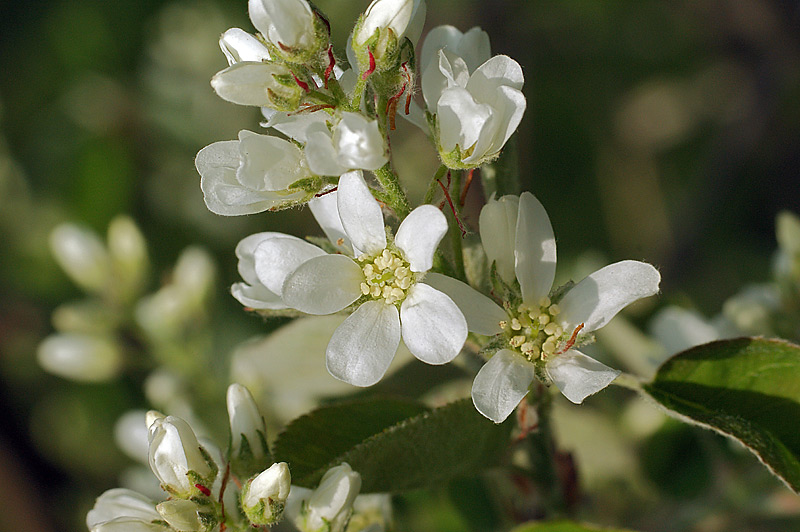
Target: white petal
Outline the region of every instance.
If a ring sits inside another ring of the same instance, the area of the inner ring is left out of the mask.
[[[636,261],[626,260],[605,267],[586,277],[566,293],[558,305],[561,309],[560,320],[568,328],[584,323],[584,332],[590,332],[603,326],[623,308],[638,299],[656,294],[659,290],[660,274],[652,265]]]
[[[314,174],[326,176],[337,176],[341,175],[349,169],[339,164],[335,147],[330,133],[324,123],[312,123],[306,132],[307,142],[304,149],[304,153],[310,169]]]
[[[548,295],[552,286],[556,267],[556,243],[549,217],[541,203],[530,192],[524,192],[520,197],[515,240],[515,272],[521,288],[523,301],[529,304],[535,304],[543,297]]]
[[[526,101],[522,91],[506,86],[500,86],[493,92],[494,98],[492,102],[480,102],[489,104],[492,110],[492,115],[483,126],[471,156],[462,159],[466,163],[474,163],[479,164],[483,159],[495,156],[514,132],[520,123],[526,107]]]
[[[490,336],[498,334],[502,331],[499,323],[509,318],[504,310],[492,300],[465,283],[451,277],[436,273],[427,273],[423,282],[444,293],[453,300],[465,316],[469,331]]]
[[[355,301],[362,295],[360,287],[365,278],[360,267],[351,258],[341,255],[324,255],[308,260],[302,264],[287,277],[283,286],[282,295],[284,301],[288,306],[309,314],[320,315],[329,314],[340,311]]]
[[[267,88],[275,84],[273,77],[275,69],[271,64],[259,62],[240,62],[230,66],[216,74],[211,81],[212,86],[219,96],[225,100],[235,104],[264,107],[272,105],[268,96]]]
[[[395,239],[395,243],[404,253],[406,258],[410,264],[410,269],[415,272],[424,272],[429,270],[432,266],[435,251],[448,228],[446,217],[440,210],[432,205],[423,205],[413,210],[403,221],[399,227]]]
[[[380,301],[368,301],[363,304],[336,329],[328,345],[326,355],[328,371],[336,378],[357,386],[371,386],[380,380],[389,366],[400,342],[400,321],[397,309],[394,305],[388,305]]]
[[[511,414],[528,392],[528,388],[535,377],[535,366],[520,355],[505,349],[497,352],[480,370],[476,376],[472,388],[472,399],[477,410],[496,423],[501,423]]]
[[[270,56],[268,49],[254,36],[239,28],[231,28],[222,34],[219,43],[221,49],[227,58],[229,65],[236,63],[245,61],[254,62],[269,60]]]
[[[278,111],[263,106],[262,113],[268,121],[260,123],[264,127],[270,127],[303,144],[307,144],[307,133],[313,124],[321,124],[327,129],[327,124],[330,120],[330,115],[323,110],[310,113],[298,114]]]
[[[549,376],[565,397],[575,404],[580,404],[587,397],[601,390],[610,384],[621,372],[613,369],[591,358],[576,350],[570,350],[562,354],[555,356],[546,363],[546,370]]]
[[[515,89],[521,89],[524,83],[524,79],[521,67],[516,61],[505,55],[498,55],[491,58],[480,66],[470,77],[467,88],[482,101],[491,101],[493,92],[501,85],[509,86]]]
[[[250,284],[260,283],[255,272],[255,249],[263,242],[275,237],[284,236],[282,233],[272,232],[261,232],[246,237],[239,242],[235,249],[235,253],[238,260],[238,272],[245,281]]]
[[[452,151],[458,145],[462,151],[470,148],[478,141],[482,128],[492,114],[492,108],[488,105],[477,102],[466,89],[459,87],[451,87],[444,91],[438,101],[437,108],[437,117],[440,134],[440,143],[443,150],[447,152]]]
[[[308,205],[314,217],[331,243],[339,249],[348,254],[352,254],[352,248],[349,238],[345,232],[339,215],[337,199],[338,191],[334,191],[312,199]]]
[[[515,278],[515,239],[519,207],[519,197],[508,195],[496,200],[490,199],[481,211],[479,219],[479,228],[482,244],[490,264],[496,261],[496,269],[501,278],[508,283],[512,283]]]
[[[268,309],[276,310],[287,308],[279,296],[260,284],[250,286],[246,283],[240,282],[231,285],[231,295],[246,307],[257,310]]]
[[[244,185],[255,190],[274,191],[286,189],[290,184],[298,180],[310,176],[304,165],[302,150],[290,142],[274,136],[257,134],[244,130],[239,133],[239,148],[241,164],[237,170],[237,179]]]
[[[445,294],[428,285],[420,283],[410,288],[406,299],[401,303],[400,318],[404,343],[416,358],[429,364],[443,364],[449,362],[458,355],[466,339],[468,332],[466,319],[454,302]]]
[[[379,129],[377,120],[368,120],[362,114],[347,112],[343,112],[341,120],[336,126],[333,136],[333,142],[336,149],[337,157],[340,164],[348,169],[357,169],[376,170],[382,167],[388,160],[385,153],[383,137]]]
[[[338,187],[338,209],[343,226],[353,245],[357,249],[356,253],[361,252],[372,254],[380,252],[387,246],[383,217],[380,206],[371,193],[360,171],[352,171],[341,176]]]
[[[255,270],[258,279],[263,285],[276,294],[281,295],[284,283],[288,275],[305,262],[313,258],[327,255],[324,251],[310,243],[291,235],[277,234],[273,237],[264,239],[254,250]]]

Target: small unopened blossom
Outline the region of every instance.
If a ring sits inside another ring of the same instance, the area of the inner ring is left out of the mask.
[[[234,383],[228,387],[226,398],[231,432],[231,450],[230,457],[233,469],[236,473],[247,477],[262,469],[269,458],[266,437],[266,428],[264,420],[250,392],[242,384]]]
[[[302,63],[311,59],[318,53],[327,48],[329,37],[327,26],[306,0],[249,0],[248,5],[249,16],[254,26],[273,47],[274,52],[291,62]]]
[[[426,4],[424,0],[374,0],[369,6],[356,25],[351,44],[356,55],[362,72],[372,68],[372,63],[378,71],[391,67],[395,63],[401,43],[406,37],[414,46],[421,34],[425,19],[426,11]]]
[[[245,514],[253,525],[261,526],[274,524],[282,518],[285,505],[290,492],[291,484],[291,477],[288,465],[284,462],[274,464],[247,483],[241,493],[241,504]]]
[[[189,500],[179,499],[172,499],[159,503],[156,508],[161,517],[175,530],[179,532],[199,532],[206,529],[200,514],[200,509],[197,504]]]
[[[293,72],[286,66],[278,63],[266,62],[238,62],[219,72],[212,78],[211,85],[218,95],[225,100],[238,105],[268,107],[282,111],[292,111],[298,108],[304,92],[303,88]]]
[[[289,141],[274,136],[262,135],[243,130],[239,134],[239,140],[216,142],[200,150],[194,163],[201,178],[201,187],[207,207],[214,213],[227,216],[251,214],[296,204],[311,197],[322,184],[315,184],[302,150]],[[311,190],[303,190],[303,184]]]
[[[93,532],[112,530],[139,530],[143,531],[164,530],[164,528],[155,528],[152,522],[162,520],[155,507],[155,503],[145,496],[129,489],[115,488],[107,491],[98,497],[92,510],[88,512],[86,519],[87,527]],[[125,529],[122,524],[129,524],[131,528]]]
[[[101,293],[108,288],[112,274],[111,261],[105,246],[96,233],[85,227],[67,223],[57,226],[50,235],[50,246],[55,259],[68,276],[83,289],[95,293]]]
[[[524,80],[521,67],[515,60],[503,55],[488,58],[489,50],[488,39],[482,31],[475,27],[464,35],[449,26],[434,29],[424,43],[421,58],[422,90],[428,112],[435,117],[435,135],[440,156],[444,164],[453,169],[473,168],[495,159],[520,122],[526,106],[526,100],[521,91]]]
[[[441,211],[430,205],[419,206],[401,223],[393,242],[387,240],[381,208],[373,197],[360,172],[349,172],[340,178],[338,191],[319,198],[309,205],[334,246],[344,252],[331,255],[303,240],[286,235],[264,239],[254,251],[256,275],[262,284],[280,297],[288,307],[310,314],[321,315],[336,313],[358,302],[357,308],[335,331],[326,350],[327,368],[334,377],[357,386],[371,386],[384,375],[397,350],[401,337],[411,353],[424,362],[431,364],[446,364],[459,353],[466,338],[467,330],[463,314],[447,295],[420,281],[432,266],[434,253],[447,228],[447,222]]]
[[[525,396],[540,367],[568,400],[578,403],[609,385],[621,373],[589,357],[574,348],[587,338],[587,334],[603,326],[628,304],[658,292],[660,275],[652,265],[636,261],[621,261],[598,270],[569,289],[556,304],[550,298],[556,263],[556,245],[550,221],[543,207],[533,195],[526,192],[519,197],[507,196],[489,202],[482,210],[479,222],[483,245],[489,261],[494,263],[498,276],[509,286],[519,286],[521,298],[504,302],[505,309],[459,281],[436,274],[429,282],[450,295],[463,311],[471,330],[480,334],[500,336],[505,346],[494,354],[478,373],[472,387],[473,403],[482,414],[498,423],[504,421]]]
[[[168,416],[162,419],[155,419],[149,429],[149,462],[152,470],[165,490],[178,497],[185,498],[208,491],[216,476],[217,470],[209,456],[201,446],[190,426],[182,419],[172,416]]]
[[[388,160],[385,149],[383,136],[379,129],[377,120],[370,120],[358,113],[343,112],[338,122],[330,130],[327,124],[318,122],[310,124],[306,133],[307,141],[305,148],[305,156],[311,171],[318,175],[339,176],[350,170],[360,169],[367,170],[376,170],[382,167]]]
[[[360,490],[362,477],[345,462],[328,470],[322,478],[317,488],[313,490],[293,486],[286,504],[286,515],[301,532],[343,532],[353,510],[353,503]]]
[[[63,333],[49,336],[38,346],[37,357],[40,366],[51,373],[73,380],[87,382],[103,382],[115,378],[120,372],[123,365],[123,358],[119,346],[111,338],[75,333]]]

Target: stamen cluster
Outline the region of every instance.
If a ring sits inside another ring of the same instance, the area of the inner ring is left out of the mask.
[[[362,255],[357,260],[361,264],[365,279],[361,284],[361,290],[362,294],[371,296],[376,299],[383,299],[388,304],[395,304],[403,301],[406,297],[408,288],[414,283],[414,275],[411,271],[409,263],[403,258],[399,251],[395,250],[384,249],[381,253],[373,257]]]
[[[505,332],[509,339],[509,345],[524,356],[531,362],[540,357],[542,360],[556,352],[559,342],[564,334],[564,329],[556,323],[555,317],[559,314],[560,310],[557,304],[552,304],[549,297],[544,296],[535,307],[522,302],[516,309],[508,309],[510,320],[500,322],[500,326]]]

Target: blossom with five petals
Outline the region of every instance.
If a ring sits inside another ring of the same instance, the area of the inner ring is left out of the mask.
[[[387,239],[380,205],[373,197],[360,172],[352,171],[340,177],[338,191],[312,201],[310,206],[330,240],[342,253],[328,254],[318,247],[298,238],[280,234],[265,234],[253,251],[254,271],[261,285],[279,297],[285,306],[313,315],[333,314],[357,303],[357,308],[334,332],[326,350],[327,368],[334,377],[357,386],[369,386],[380,380],[391,362],[402,338],[408,348],[418,359],[430,364],[449,363],[460,351],[467,336],[467,324],[464,316],[450,297],[420,280],[432,266],[434,253],[448,226],[443,213],[432,205],[424,205],[412,211],[400,225],[393,242]]]
[[[556,304],[550,298],[556,263],[556,244],[549,218],[540,202],[527,191],[519,197],[507,196],[488,202],[481,212],[479,223],[483,246],[490,262],[494,262],[497,274],[508,286],[518,282],[521,296],[518,300],[505,302],[506,310],[460,281],[436,274],[430,275],[427,281],[452,297],[463,311],[471,331],[487,335],[502,335],[506,340],[505,347],[494,354],[478,373],[472,387],[473,403],[482,414],[498,423],[506,419],[528,392],[529,386],[537,376],[537,367],[541,368],[567,399],[577,404],[605,387],[619,375],[619,371],[610,368],[573,348],[589,333],[603,326],[628,304],[658,292],[660,279],[658,271],[649,264],[628,260],[614,263],[591,274],[568,290]]]

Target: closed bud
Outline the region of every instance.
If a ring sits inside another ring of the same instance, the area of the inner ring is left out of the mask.
[[[266,427],[262,416],[250,392],[243,385],[234,383],[230,385],[227,391],[227,403],[231,432],[231,454],[230,458],[233,470],[242,476],[249,476],[263,469],[269,461],[269,454],[266,439]]]
[[[102,382],[110,380],[118,375],[122,367],[122,355],[116,343],[108,338],[75,333],[54,334],[45,339],[39,346],[37,353],[38,362],[45,370],[62,377],[78,381],[89,382]]]
[[[50,245],[56,260],[68,276],[83,289],[93,293],[103,293],[109,285],[111,278],[111,264],[108,253],[98,236],[89,229],[72,224],[63,224],[56,227],[50,235]]]
[[[329,39],[329,31],[327,25],[306,0],[249,0],[248,7],[249,15],[253,24],[272,47],[272,51],[286,60],[293,63],[306,63],[328,47]]]
[[[171,499],[158,504],[156,508],[161,517],[175,530],[181,532],[199,532],[206,529],[200,515],[198,505],[191,501],[180,499]]]
[[[55,309],[52,315],[52,321],[55,328],[61,333],[80,333],[94,335],[101,335],[111,332],[119,324],[120,316],[100,300],[96,299],[86,299],[81,301],[66,303]]]
[[[212,87],[220,97],[232,103],[250,106],[267,107],[280,111],[295,111],[299,106],[304,90],[295,78],[291,70],[282,64],[265,62],[240,62],[232,65],[216,74],[211,81]]]
[[[165,490],[179,498],[187,498],[201,494],[206,495],[216,476],[217,469],[207,452],[202,448],[190,426],[182,419],[172,416],[168,416],[162,419],[155,419],[149,430],[149,462],[151,468]]]
[[[227,59],[229,66],[241,62],[255,62],[268,61],[270,57],[269,51],[265,45],[254,36],[238,28],[231,28],[222,34],[219,43],[220,47]]]
[[[110,224],[108,230],[108,248],[113,267],[116,275],[113,288],[119,293],[123,300],[127,300],[139,294],[144,282],[149,265],[145,238],[136,225],[128,216],[118,216]]]
[[[397,60],[402,41],[407,37],[414,46],[421,34],[425,19],[426,11],[426,5],[424,0],[374,0],[369,6],[357,24],[353,34],[352,46],[356,54],[363,73],[370,65],[369,53],[371,53],[375,62],[377,70],[381,71],[392,67]]]
[[[343,532],[353,510],[353,503],[360,490],[362,477],[345,462],[327,471],[320,481],[319,486],[313,491],[296,487],[292,489],[286,508],[287,515],[298,529],[304,532]]]
[[[288,465],[284,462],[274,464],[247,483],[241,493],[241,502],[243,510],[252,524],[257,526],[274,524],[282,518],[285,504],[291,488],[291,478]]]

